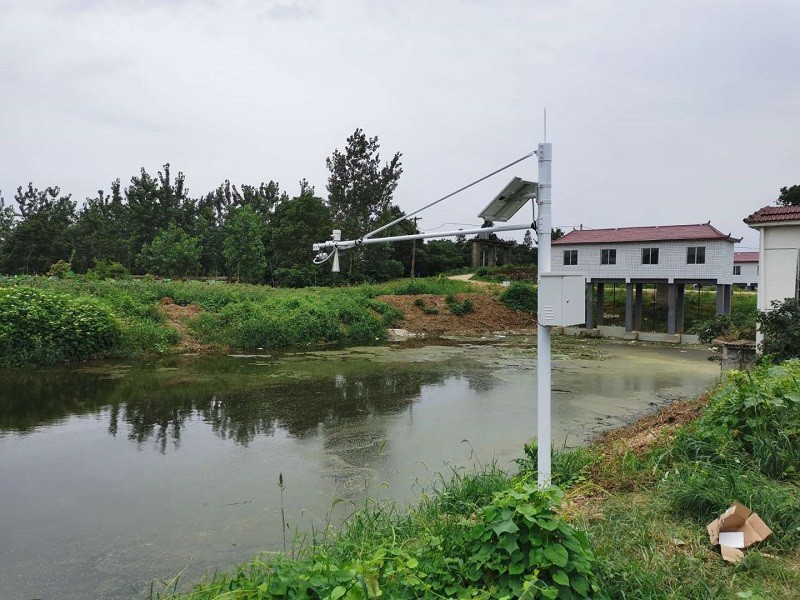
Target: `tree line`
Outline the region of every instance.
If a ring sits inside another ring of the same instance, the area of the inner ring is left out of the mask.
[[[335,278],[328,265],[313,267],[312,243],[329,239],[334,225],[343,232],[344,239],[354,239],[405,214],[392,201],[402,171],[401,154],[396,152],[388,162],[381,161],[379,140],[358,129],[348,139],[343,151],[337,149],[325,160],[329,173],[324,199],[306,179],[300,180],[298,192],[291,195],[274,181],[252,185],[233,185],[228,179],[212,191],[196,198],[189,194],[184,173],[175,174],[168,163],[153,176],[143,168],[125,187],[118,178],[110,184],[110,192],[100,190],[80,206],[58,187],[36,188],[32,183],[17,189],[13,204],[7,205],[0,192],[0,272],[7,274],[46,274],[56,268],[81,273],[106,270],[164,276],[227,276],[239,281],[294,286],[331,284]],[[428,275],[470,264],[470,244],[462,237],[455,240],[438,240],[371,245],[345,254],[339,281],[384,280],[410,274],[413,251],[417,274]],[[417,233],[414,221],[405,219],[385,232],[385,236]],[[530,236],[515,251],[520,262],[532,262]]]

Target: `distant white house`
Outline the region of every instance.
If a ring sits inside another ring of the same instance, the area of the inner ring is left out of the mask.
[[[734,243],[740,241],[716,229],[709,223],[700,224],[636,227],[610,229],[576,230],[553,242],[551,265],[553,271],[582,273],[587,278],[587,329],[603,323],[603,290],[606,283],[626,283],[626,313],[625,326],[627,331],[639,330],[642,324],[643,284],[666,284],[668,288],[668,334],[683,333],[685,284],[717,285],[717,313],[730,314],[734,266]]]
[[[800,206],[767,206],[752,214],[744,220],[746,224],[760,232],[760,255],[757,305],[759,310],[769,310],[773,301],[782,301],[788,298],[800,298]]]
[[[759,273],[759,252],[742,252],[734,252],[733,280],[733,284],[748,289],[753,290],[757,289]]]

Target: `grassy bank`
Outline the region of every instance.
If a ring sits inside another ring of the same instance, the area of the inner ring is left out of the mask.
[[[117,357],[166,353],[180,341],[181,335],[168,323],[160,304],[167,297],[180,306],[195,305],[199,308],[186,325],[186,332],[203,344],[241,348],[296,347],[323,344],[368,344],[385,339],[385,328],[403,316],[397,310],[373,299],[382,294],[453,294],[477,291],[467,283],[438,278],[398,281],[385,284],[335,288],[278,289],[264,286],[193,281],[117,280],[91,280],[78,276],[63,279],[19,276],[0,280],[0,366],[48,363],[97,357]]]
[[[800,589],[800,489],[795,468],[800,450],[800,360],[778,366],[762,365],[752,374],[736,373],[701,400],[675,403],[660,414],[600,439],[588,447],[556,454],[553,466],[555,487],[540,493],[535,488],[535,448],[527,448],[517,473],[509,474],[492,467],[467,476],[459,473],[424,496],[411,511],[401,512],[389,503],[369,503],[340,530],[316,532],[311,543],[293,549],[292,556],[280,554],[243,564],[236,573],[218,574],[186,593],[154,592],[153,597],[192,600],[219,598],[513,598],[790,598]],[[704,526],[737,499],[757,511],[774,532],[769,539],[746,551],[744,560],[734,565],[723,562],[711,546]]]

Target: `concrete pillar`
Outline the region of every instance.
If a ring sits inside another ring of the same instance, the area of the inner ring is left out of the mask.
[[[481,266],[481,250],[480,245],[477,240],[472,240],[472,267],[477,268]]]
[[[625,328],[626,332],[633,331],[634,327],[633,302],[633,283],[627,283],[626,286],[625,320]]]
[[[676,333],[684,334],[685,314],[685,284],[677,284],[676,307]]]
[[[643,310],[643,284],[639,283],[635,285],[635,296],[634,319],[634,330],[640,331],[642,326]]]
[[[716,314],[725,314],[725,289],[724,291],[725,286],[717,284],[716,287]]]
[[[655,289],[656,303],[660,305],[668,302],[668,284],[662,283],[657,283]]]
[[[593,284],[590,282],[586,282],[586,300],[585,305],[586,317],[586,321],[585,325],[586,329],[594,329],[594,311]]]
[[[668,315],[667,332],[670,336],[676,334],[677,314],[677,284],[672,283],[668,285]]]
[[[598,281],[597,288],[597,305],[596,322],[598,326],[603,325],[604,307],[604,283]]]
[[[729,315],[731,314],[732,304],[732,296],[733,286],[730,284],[725,286],[725,292],[724,296],[725,300],[724,310],[724,314]]]

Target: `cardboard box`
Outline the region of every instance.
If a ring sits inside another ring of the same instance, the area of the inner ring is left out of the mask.
[[[757,542],[766,539],[772,532],[757,514],[737,501],[717,519],[707,525],[709,536],[712,545],[719,545],[722,558],[728,562],[735,563],[742,559],[744,555],[742,550]]]

